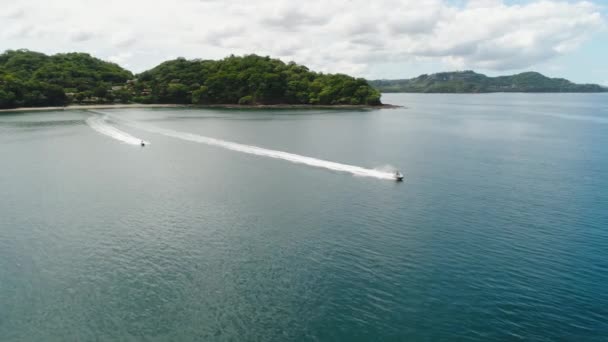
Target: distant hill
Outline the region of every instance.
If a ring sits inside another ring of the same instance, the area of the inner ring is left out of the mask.
[[[536,72],[527,72],[509,76],[490,77],[471,71],[462,71],[458,72],[445,72],[428,75],[424,74],[413,79],[390,80],[379,80],[369,81],[370,85],[383,92],[440,93],[478,93],[501,92],[607,92],[607,88],[594,84],[576,84],[562,78],[550,78]]]

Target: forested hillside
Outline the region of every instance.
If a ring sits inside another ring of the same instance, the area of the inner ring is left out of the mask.
[[[306,67],[292,63],[287,64],[279,60],[255,55],[248,55],[241,57],[232,56],[218,61],[206,60],[187,60],[182,58],[166,62],[139,75],[136,88],[147,95],[135,100],[148,103],[238,104],[312,104],[333,105],[337,104],[360,105],[380,105],[380,94],[363,79],[358,79],[342,74],[324,74],[312,72]]]
[[[13,51],[9,50],[0,55],[0,108],[50,106],[59,106],[78,101],[113,101],[115,96],[111,91],[113,86],[123,86],[125,82],[133,77],[132,73],[115,64],[103,61],[84,53],[69,53],[50,56],[41,53],[24,50]]]
[[[342,74],[328,74],[316,73],[303,66],[274,59],[252,55],[240,57],[231,56],[218,61],[206,60],[188,60],[181,58],[163,63],[148,71],[135,75],[115,64],[103,61],[84,53],[70,53],[48,56],[41,53],[24,50],[9,50],[0,55],[0,108],[51,106],[61,106],[76,103],[164,103],[187,104],[240,104],[244,105],[265,104],[354,105],[380,105],[380,93],[369,85],[364,79],[358,79]]]

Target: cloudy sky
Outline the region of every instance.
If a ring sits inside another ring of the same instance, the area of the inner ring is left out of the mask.
[[[472,69],[494,75],[533,70],[582,82],[608,83],[608,5],[605,1],[510,0],[309,0],[305,1],[281,0],[0,0],[0,50],[23,48],[47,53],[82,51],[116,62],[135,72],[143,71],[164,60],[177,57],[215,59],[231,54],[255,53],[298,62],[319,71],[348,73],[369,78],[406,78],[438,71]]]

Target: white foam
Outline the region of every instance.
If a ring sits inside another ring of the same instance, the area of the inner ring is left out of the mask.
[[[133,136],[114,127],[108,124],[106,115],[94,115],[86,119],[86,122],[91,128],[100,133],[113,138],[122,142],[132,145],[140,145],[142,140]],[[148,141],[144,141],[145,144],[150,144]]]
[[[382,170],[369,169],[357,166],[338,163],[291,153],[231,142],[190,133],[180,132],[147,125],[140,125],[131,123],[138,128],[178,139],[220,147],[235,151],[266,157],[284,160],[299,164],[328,169],[335,171],[350,173],[356,176],[370,177],[388,180],[395,180],[394,173]]]

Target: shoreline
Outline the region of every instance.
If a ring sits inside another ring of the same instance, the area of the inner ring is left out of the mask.
[[[495,94],[604,94],[608,93],[608,90],[604,91],[574,92],[552,92],[548,91],[546,92],[518,91],[505,91],[501,92],[497,91],[479,92],[417,92],[409,91],[411,92],[395,91],[381,91],[382,94],[425,94],[423,95],[431,94],[429,95],[437,94],[446,95],[444,94],[465,95],[472,95]]]
[[[111,104],[107,105],[100,104],[96,105],[75,105],[51,107],[24,107],[5,109],[0,109],[0,113],[13,112],[27,112],[50,111],[80,110],[101,109],[117,109],[140,108],[199,108],[203,109],[207,108],[224,109],[356,109],[365,110],[402,108],[402,106],[388,104],[384,104],[376,106],[362,105],[302,105],[292,104],[254,105],[222,104],[201,105],[179,104]]]
[[[209,108],[232,109],[372,109],[370,110],[379,109],[390,109],[401,108],[402,106],[388,104],[384,104],[375,106],[367,105],[314,105],[292,104],[283,104],[261,105],[249,105],[227,104],[212,104],[208,105],[185,105],[186,107],[195,108]]]
[[[0,109],[0,113],[3,112],[26,112],[49,111],[79,110],[98,109],[110,109],[133,108],[170,108],[183,107],[183,105],[167,104],[116,104],[114,105],[74,105],[66,106],[44,107],[22,107],[6,109]]]

